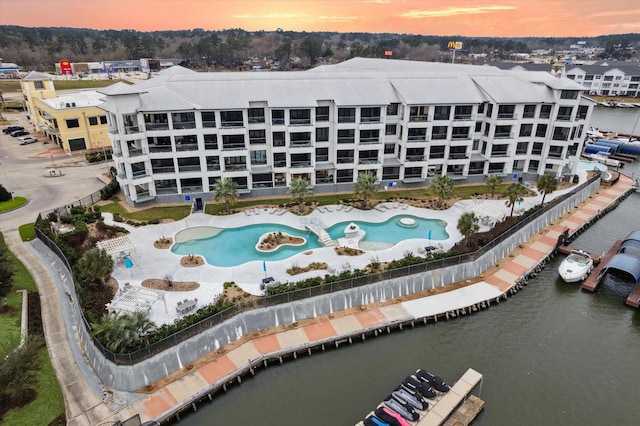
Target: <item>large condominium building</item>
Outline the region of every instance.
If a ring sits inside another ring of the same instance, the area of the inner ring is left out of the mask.
[[[290,180],[301,177],[309,181],[315,192],[349,191],[361,172],[375,173],[382,186],[427,186],[430,177],[446,174],[464,182],[482,182],[488,174],[497,173],[514,180],[549,173],[559,176],[573,173],[570,158],[579,154],[583,143],[583,130],[590,118],[592,103],[581,96],[583,88],[574,82],[545,73],[505,72],[494,67],[355,58],[343,63],[302,72],[196,73],[177,66],[164,71],[157,77],[132,86],[118,83],[103,90],[118,180],[130,204],[137,205],[148,202],[173,202],[189,199],[209,200],[216,181],[226,176],[236,182],[241,193],[257,196],[286,194]]]

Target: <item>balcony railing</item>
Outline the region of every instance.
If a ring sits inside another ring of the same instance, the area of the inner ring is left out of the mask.
[[[512,112],[510,113],[498,113],[497,115],[497,119],[502,120],[512,120],[517,119],[517,114],[516,114]]]
[[[444,134],[439,133],[435,134],[432,134],[431,140],[443,140],[447,139],[447,135],[446,133]]]
[[[170,145],[149,145],[149,151],[152,153],[167,152],[171,152],[172,150],[172,146]]]
[[[414,115],[409,117],[409,121],[412,122],[426,122],[430,121],[428,115]]]
[[[222,151],[226,151],[245,150],[246,150],[246,146],[244,144],[240,145],[226,144],[228,145],[223,145]]]
[[[194,144],[176,144],[176,151],[180,152],[185,151],[194,151],[198,150],[198,144],[196,143]]]
[[[263,116],[259,116],[261,117],[249,117],[248,120],[250,124],[266,123],[265,122],[265,117]]]
[[[131,134],[140,132],[140,130],[139,126],[126,126],[125,129],[125,133],[127,134]]]
[[[207,167],[207,171],[219,171],[220,169],[220,164],[208,164]]]
[[[453,120],[456,121],[469,121],[474,120],[474,117],[470,114],[455,114]]]
[[[286,161],[274,161],[273,165],[275,169],[276,168],[286,168],[287,166],[287,165]]]
[[[120,151],[114,151],[116,150],[112,151],[112,155],[113,157],[117,157],[119,158],[123,156],[123,153]]]
[[[195,129],[196,127],[196,122],[194,121],[188,121],[184,122],[174,122],[172,127],[176,130],[189,129]]]
[[[145,123],[145,127],[147,131],[152,131],[169,130],[169,124],[167,123]]]
[[[246,164],[242,163],[243,164],[237,164],[233,163],[235,164],[226,164],[225,167],[225,171],[231,172],[238,171],[243,171],[247,170],[247,168]]]
[[[244,122],[242,121],[222,121],[221,124],[221,128],[237,128],[244,127]]]
[[[493,151],[491,154],[492,159],[493,158],[498,157],[507,157],[509,156],[509,152],[507,151]]]
[[[560,152],[549,152],[548,155],[549,158],[558,159],[562,159],[563,157],[562,153]]]
[[[329,116],[328,114],[324,115],[325,114],[319,114],[321,115],[316,115],[316,121],[319,122],[324,122],[329,121]]]
[[[494,135],[494,139],[509,139],[513,138],[513,134],[511,133],[504,133],[500,132],[502,133],[495,133]]]
[[[183,186],[182,188],[182,192],[185,193],[198,193],[203,192],[203,188],[200,184],[200,186]]]
[[[311,120],[309,119],[290,119],[290,125],[293,126],[311,125]]]
[[[204,144],[205,150],[217,150],[218,148],[218,144],[216,143],[206,143]]]
[[[173,194],[177,194],[178,192],[177,186],[168,186],[164,187],[156,188],[156,194],[159,195]]]
[[[344,144],[355,143],[355,138],[353,137],[338,137],[337,139],[337,143],[340,144]]]
[[[355,115],[353,116],[339,116],[338,119],[338,123],[355,123]]]
[[[201,169],[200,165],[181,165],[183,166],[179,166],[179,171],[182,172],[199,172],[202,170]]]
[[[449,155],[449,159],[452,160],[460,160],[467,159],[469,158],[466,153],[452,153]]]
[[[364,124],[367,123],[379,123],[381,122],[381,118],[380,116],[376,116],[374,117],[361,117],[359,122]]]
[[[558,115],[557,117],[557,121],[571,121],[571,115]]]
[[[207,121],[203,120],[202,124],[203,128],[215,128],[216,126],[216,122],[214,121]]]
[[[434,120],[442,121],[446,121],[450,119],[450,115],[446,114],[434,114]]]
[[[291,165],[292,168],[300,168],[311,167],[311,161],[301,161],[299,162],[292,162]]]
[[[427,140],[427,139],[426,135],[409,135],[407,140],[409,141],[407,142],[426,142]]]
[[[172,166],[155,166],[157,167],[152,167],[152,170],[154,174],[166,174],[170,173],[171,174],[175,173],[175,168]]]
[[[471,139],[471,136],[468,134],[452,134],[451,139],[454,140],[467,140]]]
[[[285,122],[284,118],[275,118],[273,119],[272,120],[272,125],[284,125],[285,123]]]
[[[426,156],[422,155],[410,155],[406,156],[406,161],[409,162],[419,162],[426,161]]]
[[[129,149],[129,157],[135,157],[145,155],[149,154],[148,153],[146,150],[142,149]]]
[[[140,170],[138,171],[133,171],[132,174],[132,178],[135,179],[139,179],[148,176],[148,174],[146,170]]]
[[[380,161],[376,158],[360,158],[358,162],[358,164],[380,164]]]
[[[374,144],[378,144],[382,143],[379,137],[374,137],[370,138],[360,138],[359,143],[363,145]]]
[[[328,162],[329,160],[329,156],[327,155],[316,155],[316,163],[323,162]]]
[[[353,163],[354,161],[354,157],[341,157],[337,158],[337,164],[342,164]]]
[[[290,147],[292,148],[303,147],[308,147],[312,146],[312,141],[310,140],[299,140],[295,141],[291,141],[290,143]]]
[[[108,126],[108,132],[111,134],[117,134],[118,132],[118,128],[114,126]]]

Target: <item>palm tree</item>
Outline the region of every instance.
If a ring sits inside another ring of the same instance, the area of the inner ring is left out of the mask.
[[[493,198],[495,193],[496,188],[502,183],[502,177],[498,174],[491,174],[487,177],[486,182],[486,184],[490,186],[491,190],[491,198]]]
[[[87,251],[78,262],[76,266],[76,273],[79,278],[88,282],[89,283],[94,283],[98,281],[104,286],[107,278],[112,274],[114,261],[113,259],[104,249],[92,248]]]
[[[556,190],[558,185],[557,179],[551,174],[545,174],[539,178],[537,182],[537,190],[543,193],[541,204],[543,206],[546,195]]]
[[[469,248],[469,238],[472,234],[476,233],[479,229],[478,219],[473,212],[468,212],[468,211],[461,214],[457,224],[457,228],[460,232],[465,238],[465,245]]]
[[[112,313],[104,314],[99,322],[90,324],[93,330],[92,336],[96,337],[106,348],[115,353],[119,353],[137,349],[147,344],[149,334],[155,330],[156,326],[148,317],[146,313],[142,312],[135,312],[133,313]]]
[[[442,205],[442,200],[447,200],[453,197],[454,191],[454,185],[453,181],[450,176],[445,175],[441,175],[432,179],[430,186],[435,193],[438,197],[438,208]]]
[[[374,197],[378,191],[378,188],[376,184],[377,179],[376,175],[370,172],[359,173],[357,180],[353,186],[355,197],[363,199],[363,207],[367,207],[370,199]]]
[[[507,188],[506,194],[508,198],[507,206],[511,208],[510,216],[513,216],[513,212],[517,201],[521,200],[523,196],[527,194],[528,190],[523,186],[518,183],[511,183]]]
[[[237,188],[237,184],[232,180],[228,178],[222,178],[215,183],[214,188],[214,201],[223,201],[225,204],[225,209],[228,214],[229,212],[231,203],[235,201],[238,197]]]
[[[292,198],[298,201],[299,207],[299,212],[302,213],[303,212],[304,200],[306,197],[312,194],[308,187],[310,182],[301,177],[297,177],[291,181],[289,192]]]

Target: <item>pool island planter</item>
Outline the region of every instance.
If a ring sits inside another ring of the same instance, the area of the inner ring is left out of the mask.
[[[306,245],[307,241],[305,237],[295,236],[291,235],[285,232],[277,231],[279,232],[272,232],[264,234],[260,237],[258,242],[255,247],[258,252],[267,253],[275,252],[280,248],[286,246],[298,247]],[[266,244],[271,244],[266,242],[270,238],[275,238],[274,247],[267,249],[260,247]],[[302,242],[283,242],[280,240],[291,240],[296,241],[298,240]]]

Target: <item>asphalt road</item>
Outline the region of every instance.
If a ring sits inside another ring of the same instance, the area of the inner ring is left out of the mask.
[[[51,159],[46,150],[51,145],[40,142],[27,145],[18,145],[16,138],[0,133],[0,184],[16,196],[26,197],[29,201],[27,205],[16,210],[2,214],[0,218],[0,231],[5,232],[13,231],[20,225],[35,221],[38,213],[76,202],[80,199],[102,188],[104,184],[98,177],[107,172],[107,166],[103,163],[87,165],[82,155],[71,157],[67,155]],[[5,118],[12,120],[13,124],[25,125],[28,130],[25,114],[5,114]],[[49,172],[53,168],[63,175],[52,177]],[[43,142],[45,136],[30,132]]]

